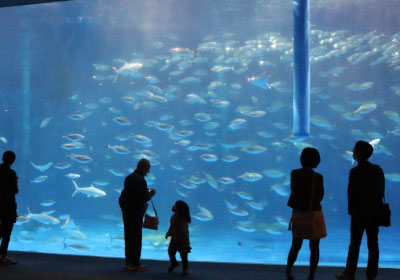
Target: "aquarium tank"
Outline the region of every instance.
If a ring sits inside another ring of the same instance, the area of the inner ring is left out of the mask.
[[[18,158],[13,166],[19,177],[18,211],[19,217],[12,234],[10,250],[61,254],[124,257],[123,223],[118,201],[125,177],[134,170],[139,159],[148,158],[152,168],[146,178],[149,186],[157,191],[153,201],[160,219],[159,231],[144,229],[142,258],[167,261],[168,242],[165,237],[175,200],[183,200],[189,204],[191,213],[190,236],[192,251],[189,258],[194,261],[273,264],[285,264],[292,238],[288,226],[292,210],[287,205],[290,188],[290,171],[300,167],[299,155],[304,147],[315,147],[321,152],[321,162],[316,171],[324,175],[325,194],[322,203],[329,235],[321,241],[320,264],[345,266],[350,234],[350,218],[347,212],[347,187],[349,170],[353,167],[352,148],[357,140],[366,140],[375,147],[371,161],[383,167],[386,180],[386,199],[392,207],[392,227],[379,229],[380,267],[400,267],[400,206],[396,203],[400,193],[399,157],[400,153],[400,40],[398,0],[322,0],[310,1],[311,26],[310,35],[310,135],[304,139],[293,136],[293,2],[288,0],[153,0],[149,1],[107,0],[81,0],[4,8],[0,9],[0,152],[14,150]],[[360,254],[360,265],[366,265],[368,252],[365,235]],[[307,265],[309,254],[306,243],[297,260]]]

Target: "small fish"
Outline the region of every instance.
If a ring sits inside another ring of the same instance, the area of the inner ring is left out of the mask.
[[[39,204],[45,207],[49,207],[54,205],[56,202],[55,200],[47,200]]]
[[[251,194],[244,191],[238,191],[240,192],[234,191],[233,194],[235,194],[239,196],[241,198],[245,200],[253,200],[253,196]]]
[[[232,184],[236,182],[237,181],[229,177],[222,177],[218,179],[218,183],[219,181],[222,185],[223,184],[227,185]]]
[[[38,165],[32,162],[30,162],[33,167],[37,170],[41,172],[43,172],[49,169],[53,164],[53,162],[50,162],[44,165]]]
[[[212,211],[210,211],[204,207],[203,207],[198,204],[197,207],[199,208],[200,212],[192,216],[196,219],[202,221],[209,221],[213,219],[214,218],[211,212]]]
[[[254,76],[249,78],[247,78],[247,82],[248,82],[254,85],[255,86],[266,90],[271,89],[271,85],[269,85],[268,81],[268,77],[266,74],[266,72],[265,72],[258,76]]]
[[[240,217],[248,216],[249,214],[246,210],[235,208],[237,209],[229,209],[228,211],[233,214],[237,216],[242,216]]]
[[[400,182],[400,174],[398,173],[387,173],[384,175],[387,180],[394,182]]]
[[[200,158],[205,161],[208,162],[214,162],[218,161],[218,157],[216,155],[212,154],[204,154],[200,155]]]
[[[50,122],[52,118],[53,117],[50,117],[43,119],[40,125],[40,128],[44,128],[47,127],[47,126]]]
[[[80,178],[80,174],[74,173],[69,173],[65,175],[67,177],[71,179],[76,179]]]
[[[250,201],[246,201],[247,204],[252,208],[256,210],[260,211],[264,210],[264,208],[266,204],[266,202],[258,202]]]
[[[31,183],[40,183],[45,181],[46,179],[47,181],[48,176],[44,175],[43,176],[39,176],[32,180],[31,179]]]
[[[80,134],[74,133],[70,134],[67,134],[62,136],[62,137],[67,139],[68,140],[73,142],[82,140],[86,137],[85,136]]]
[[[120,125],[125,126],[133,125],[131,124],[133,123],[124,117],[116,117],[112,119],[114,120],[113,121]]]
[[[274,184],[271,186],[271,190],[272,190],[279,195],[285,197],[289,196],[289,191],[287,187],[281,184]]]
[[[93,161],[94,160],[90,157],[86,155],[72,154],[68,155],[66,155],[75,161],[79,162],[80,163],[88,163]]]
[[[59,169],[66,169],[72,166],[70,165],[72,164],[65,162],[61,163],[57,163],[53,164],[53,167]]]
[[[260,180],[264,177],[261,174],[253,172],[247,172],[239,176],[238,177],[243,180],[249,182],[255,182]]]
[[[60,145],[60,147],[66,150],[81,149],[83,149],[87,146],[83,143],[79,142],[71,142],[67,143]]]
[[[373,103],[369,103],[367,104],[361,105],[358,109],[353,112],[353,114],[367,114],[373,111],[377,108],[377,105]]]
[[[118,69],[114,67],[111,68],[116,72],[116,74],[113,82],[115,83],[116,82],[119,75],[126,76],[132,76],[138,72],[143,66],[143,64],[141,63],[134,63],[136,62],[130,63],[126,63],[126,61],[122,67]]]
[[[270,178],[281,178],[285,176],[285,173],[283,171],[276,169],[267,169],[262,172],[265,176],[266,176]]]
[[[121,145],[113,145],[115,146],[108,145],[108,148],[114,151],[115,153],[120,154],[129,154],[130,152],[131,151],[127,148]]]

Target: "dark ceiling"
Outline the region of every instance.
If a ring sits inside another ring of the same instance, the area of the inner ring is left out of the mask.
[[[67,1],[71,1],[69,0],[0,0],[0,8],[16,6],[27,5],[37,4],[44,3],[56,2]]]

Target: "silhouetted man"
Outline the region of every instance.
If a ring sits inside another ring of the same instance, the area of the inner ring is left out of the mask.
[[[124,188],[119,199],[119,203],[122,211],[124,224],[125,246],[125,250],[126,268],[131,271],[143,271],[147,270],[147,266],[141,265],[140,261],[142,245],[142,234],[143,218],[147,209],[147,201],[149,201],[156,192],[154,189],[148,189],[146,181],[144,177],[147,175],[150,169],[150,162],[146,159],[142,159],[138,162],[136,170],[125,178],[124,184]]]
[[[12,259],[7,257],[8,246],[14,223],[16,222],[17,214],[17,206],[15,196],[18,192],[18,183],[17,185],[18,178],[15,171],[11,169],[11,167],[15,160],[16,156],[12,151],[5,151],[2,158],[3,162],[0,166],[0,235],[0,239],[2,240],[0,248],[0,264],[16,264],[17,262]]]
[[[351,169],[349,178],[348,191],[348,211],[351,216],[351,235],[345,272],[336,275],[336,279],[353,279],[356,271],[358,262],[360,245],[364,231],[366,230],[369,255],[368,255],[367,278],[369,280],[375,279],[378,271],[379,252],[378,241],[378,234],[379,230],[377,217],[383,201],[385,186],[385,180],[383,170],[377,165],[373,164],[368,161],[373,152],[373,148],[368,142],[362,141],[358,141],[353,150],[353,158],[358,162],[357,166]]]

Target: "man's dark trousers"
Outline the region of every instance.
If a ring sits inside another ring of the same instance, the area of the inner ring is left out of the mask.
[[[124,232],[125,240],[125,256],[126,262],[132,265],[140,265],[140,261],[142,245],[142,233],[143,219],[144,213],[132,212],[123,211]]]
[[[379,254],[378,237],[379,229],[377,221],[376,223],[376,218],[372,217],[358,216],[353,215],[351,219],[351,237],[347,261],[346,266],[346,272],[351,275],[354,275],[356,271],[359,255],[359,251],[363,234],[366,230],[368,249],[369,253],[368,257],[367,276],[370,279],[375,279],[378,270]]]
[[[10,241],[10,238],[12,231],[15,219],[15,218],[4,217],[0,217],[0,236],[1,242],[0,251],[0,255],[4,256],[7,255],[8,246]]]

